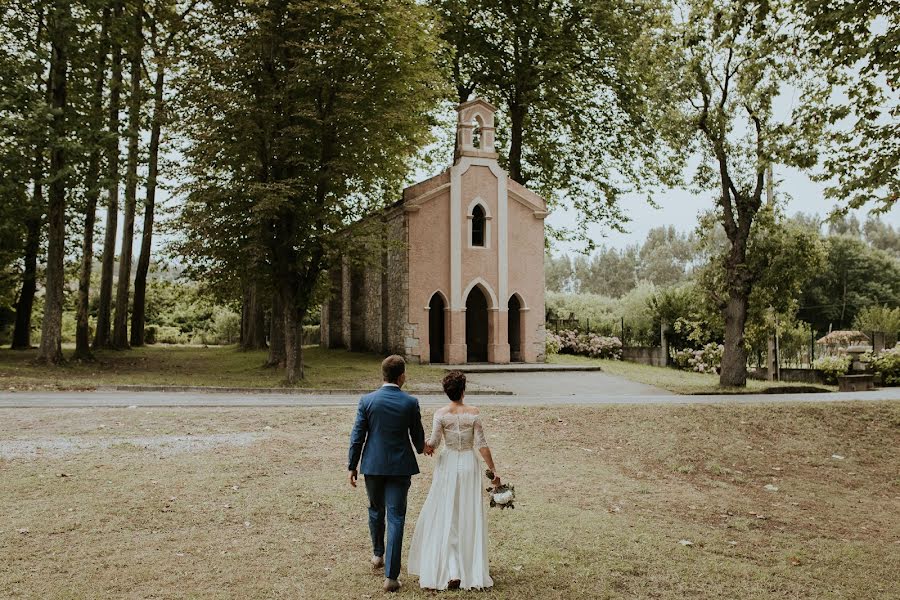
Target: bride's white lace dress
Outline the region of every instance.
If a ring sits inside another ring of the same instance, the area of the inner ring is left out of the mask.
[[[438,456],[429,493],[417,521],[410,548],[408,572],[419,577],[421,588],[446,589],[450,580],[460,580],[461,589],[492,587],[493,582],[489,574],[488,559],[488,532],[482,491],[484,482],[478,449],[487,446],[480,416],[472,413],[437,412],[434,417],[433,428],[429,444],[436,448],[444,441],[444,448]]]

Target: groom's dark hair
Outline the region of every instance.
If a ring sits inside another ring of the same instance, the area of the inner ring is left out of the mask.
[[[398,355],[390,355],[382,363],[383,380],[388,383],[397,383],[401,375],[405,374],[405,368],[406,364],[404,358]]]
[[[448,397],[452,401],[457,402],[461,399],[466,387],[466,375],[461,371],[455,370],[450,372],[443,378],[442,382],[443,388]]]

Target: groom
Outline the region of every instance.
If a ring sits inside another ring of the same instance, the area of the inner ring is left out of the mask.
[[[360,471],[365,477],[365,484],[369,501],[369,525],[373,548],[372,566],[377,569],[384,566],[385,578],[383,589],[389,593],[400,589],[399,577],[403,533],[411,476],[420,472],[411,446],[421,455],[424,448],[424,436],[418,400],[400,390],[405,382],[405,361],[401,356],[391,355],[382,362],[383,383],[381,389],[361,397],[350,440],[348,467],[350,485],[355,488],[357,484],[357,466],[361,459]],[[385,518],[387,514],[387,544],[385,549]]]

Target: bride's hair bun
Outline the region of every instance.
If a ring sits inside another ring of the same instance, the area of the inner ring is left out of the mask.
[[[466,387],[466,375],[461,371],[455,370],[450,372],[443,378],[442,383],[444,391],[451,401],[457,402],[461,399]]]

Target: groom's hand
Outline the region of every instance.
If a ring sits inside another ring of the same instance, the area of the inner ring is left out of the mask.
[[[354,469],[355,470],[349,470],[348,472],[350,485],[355,488],[357,487],[357,483],[358,471]]]

